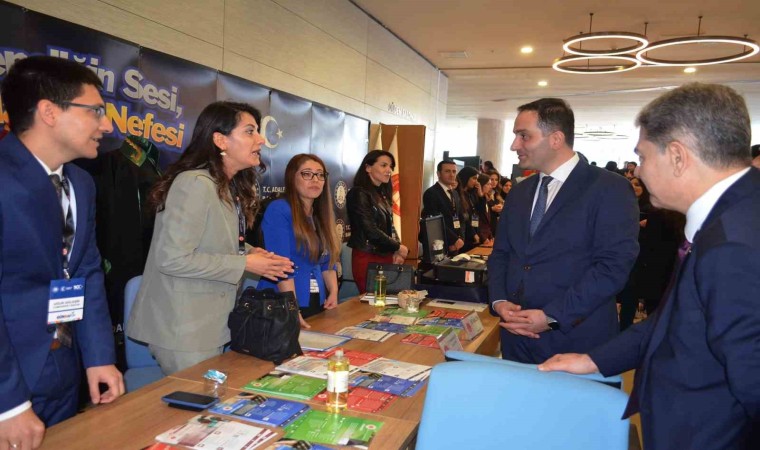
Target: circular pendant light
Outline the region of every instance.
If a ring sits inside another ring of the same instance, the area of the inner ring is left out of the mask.
[[[585,56],[614,56],[637,52],[647,47],[649,43],[645,36],[637,33],[617,32],[598,32],[575,35],[565,40],[562,48],[568,53]],[[612,49],[595,50],[582,48],[582,43],[601,39],[618,39],[623,40],[632,41],[636,44],[627,47]]]
[[[601,74],[618,73],[636,69],[643,63],[632,56],[626,55],[596,55],[592,56],[576,55],[570,55],[555,60],[552,66],[553,69],[561,72],[577,74]],[[616,60],[624,62],[624,64],[613,66],[608,65],[604,66],[593,66],[588,64],[584,67],[574,67],[567,64],[579,61],[604,60],[606,59]]]
[[[636,57],[640,62],[661,66],[692,66],[718,64],[732,62],[751,57],[760,51],[760,47],[755,41],[745,38],[726,36],[698,36],[687,37],[670,39],[654,42],[647,47],[637,52]],[[658,49],[688,45],[699,45],[702,44],[728,44],[741,46],[743,51],[730,55],[719,57],[694,60],[682,60],[648,57],[647,53]]]

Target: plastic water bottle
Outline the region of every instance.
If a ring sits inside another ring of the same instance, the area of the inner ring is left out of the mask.
[[[342,349],[338,349],[328,360],[327,382],[327,410],[333,413],[339,413],[347,408],[348,392],[349,360],[345,357]]]
[[[374,305],[379,308],[385,308],[386,304],[386,291],[387,279],[384,274],[382,269],[380,269],[375,277]]]

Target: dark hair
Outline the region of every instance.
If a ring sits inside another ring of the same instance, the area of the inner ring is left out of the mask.
[[[488,160],[483,163],[483,168],[487,170],[485,171],[494,170],[494,166],[492,161]]]
[[[626,167],[629,164],[633,164],[634,168],[637,167],[637,163],[634,161],[629,161],[627,162],[626,163]]]
[[[751,156],[753,159],[759,156],[760,156],[760,144],[756,144],[751,147]]]
[[[473,206],[469,200],[469,196],[467,184],[469,180],[474,176],[478,176],[479,172],[475,168],[468,166],[464,166],[457,174],[457,182],[458,180],[457,191],[459,192],[462,205],[463,209],[467,211],[471,210]]]
[[[55,57],[45,56],[30,56],[15,63],[9,70],[2,83],[0,94],[9,118],[9,128],[17,135],[22,134],[32,126],[37,105],[41,100],[48,100],[64,109],[69,108],[65,103],[83,94],[84,85],[90,85],[102,89],[102,82],[94,72],[81,64]]]
[[[454,161],[450,160],[441,160],[437,165],[437,172],[441,172],[443,165],[447,164],[451,164],[456,166],[456,164]]]
[[[750,143],[751,131],[749,114],[744,100],[733,88],[715,84],[689,83],[663,94],[648,104],[637,116],[636,123],[644,132],[647,140],[655,144],[662,154],[669,143],[679,140],[690,148],[700,160],[710,167],[717,168],[725,168],[749,165],[750,159]]]
[[[642,195],[637,199],[638,201],[640,211],[646,211],[652,208],[651,200],[650,197],[650,193],[648,189],[644,183],[639,177],[634,177],[629,180],[632,184],[633,180],[637,180],[642,189]]]
[[[330,267],[338,261],[340,253],[340,243],[334,229],[335,220],[329,179],[326,167],[322,159],[313,154],[298,154],[291,158],[285,169],[285,198],[291,209],[293,228],[299,250],[306,249],[312,262],[317,262],[323,250],[327,251],[330,256]],[[312,216],[314,227],[310,224],[305,213],[303,203],[296,190],[296,177],[300,176],[299,168],[308,161],[313,161],[319,164],[326,175],[322,191],[313,203],[313,212]]]
[[[560,131],[564,134],[566,144],[572,149],[574,142],[574,113],[567,102],[558,98],[543,98],[523,105],[518,107],[518,112],[531,111],[536,111],[538,118],[538,127],[544,136],[556,131]]]
[[[385,156],[389,157],[391,161],[391,168],[394,169],[396,164],[394,156],[390,152],[383,150],[372,150],[364,157],[355,175],[353,182],[353,187],[364,187],[373,197],[378,202],[382,201],[384,196],[386,202],[389,206],[392,198],[392,182],[383,183],[378,187],[375,186],[366,170],[366,167],[374,165],[380,157]]]
[[[616,162],[614,161],[608,161],[605,166],[605,169],[609,171],[616,172],[618,172],[618,167]]]
[[[225,173],[221,151],[212,140],[215,132],[228,136],[237,125],[243,113],[247,113],[253,116],[257,123],[260,123],[261,115],[257,109],[248,104],[222,101],[212,103],[205,107],[197,119],[191,140],[179,160],[172,164],[151,190],[149,200],[151,206],[157,211],[163,210],[168,192],[175,178],[183,172],[198,169],[206,169],[216,183],[219,200],[232,204],[232,198],[230,192],[230,181]],[[232,180],[240,197],[248,228],[252,228],[258,207],[256,187],[258,173],[252,168],[238,171]],[[263,172],[266,168],[262,160],[258,169]]]

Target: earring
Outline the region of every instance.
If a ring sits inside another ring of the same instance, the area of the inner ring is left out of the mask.
[[[227,156],[227,155],[226,151],[221,151],[220,154],[222,157]]]

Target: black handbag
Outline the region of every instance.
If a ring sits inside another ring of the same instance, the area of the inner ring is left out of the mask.
[[[273,289],[258,290],[249,286],[241,295],[228,319],[228,324],[231,334],[230,348],[235,351],[279,364],[290,357],[303,354],[299,342],[300,327],[299,316],[299,308],[293,292],[276,293]]]
[[[386,294],[395,295],[404,290],[412,289],[414,282],[414,267],[410,265],[384,264],[378,263],[369,263],[367,271],[366,286],[366,292],[370,293],[374,293],[375,287],[375,277],[381,269],[387,279],[386,286]]]

